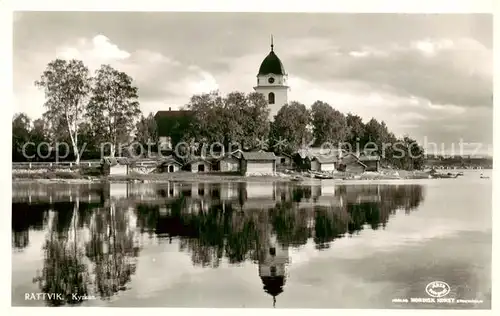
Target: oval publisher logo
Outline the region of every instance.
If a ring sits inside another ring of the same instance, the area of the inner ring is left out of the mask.
[[[446,296],[450,292],[451,288],[450,287],[446,282],[440,281],[434,281],[426,285],[425,290],[428,295],[432,297],[439,298]]]

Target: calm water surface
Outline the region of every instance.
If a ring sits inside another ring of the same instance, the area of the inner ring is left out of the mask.
[[[479,179],[479,172],[467,171],[464,177],[452,179],[381,182],[334,182],[330,180],[296,184],[264,182],[230,183],[201,183],[57,185],[13,184],[12,220],[12,304],[16,306],[56,306],[61,305],[163,307],[250,307],[309,308],[491,308],[491,179]],[[426,284],[436,280],[445,281],[451,288],[448,298],[484,301],[477,304],[394,303],[395,298],[430,298],[425,291]],[[25,300],[26,293],[61,293],[64,300]],[[87,296],[87,300],[75,301],[72,295]]]

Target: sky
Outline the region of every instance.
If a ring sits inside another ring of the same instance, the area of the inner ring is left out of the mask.
[[[141,108],[144,113],[180,108],[187,103],[192,95],[218,89],[223,94],[235,91],[252,92],[259,66],[270,50],[270,34],[274,35],[274,50],[282,61],[289,77],[289,101],[299,101],[309,107],[316,100],[323,101],[342,112],[357,114],[366,122],[373,117],[386,123],[397,136],[408,134],[428,148],[433,148],[432,142],[448,152],[454,147],[457,151],[462,143],[468,152],[492,153],[493,136],[493,29],[492,14],[401,14],[321,13],[221,13],[137,12],[15,12],[13,33],[14,111],[27,113],[32,119],[40,117],[43,112],[44,94],[33,85],[49,62],[55,58],[80,59],[93,71],[103,64],[108,64],[131,75],[139,90]]]

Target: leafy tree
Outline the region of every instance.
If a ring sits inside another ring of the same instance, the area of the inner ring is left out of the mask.
[[[30,127],[31,121],[29,117],[24,113],[18,113],[14,115],[12,122],[12,160],[24,160],[23,153],[23,147],[30,139]]]
[[[298,149],[301,145],[306,144],[312,139],[312,135],[309,129],[310,118],[310,114],[305,105],[298,102],[293,101],[290,103],[285,105],[280,109],[275,117],[273,122],[271,125],[271,139],[285,141],[285,147],[284,151],[291,152]]]
[[[144,147],[147,148],[148,144],[157,144],[158,142],[157,126],[155,118],[152,112],[146,117],[142,114],[136,125],[135,141],[139,143]]]
[[[83,117],[87,98],[89,94],[91,81],[88,68],[81,61],[73,59],[69,61],[57,59],[48,64],[40,79],[34,83],[36,86],[44,90],[46,100],[44,105],[47,109],[45,116],[51,123],[51,127],[59,138],[61,132],[67,133],[71,141],[73,151],[76,158],[76,163],[80,162],[80,156],[78,148],[78,143],[79,127]]]
[[[406,135],[395,143],[395,153],[391,160],[396,167],[408,170],[420,169],[424,166],[425,160],[425,152],[422,146],[421,146],[413,139]]]
[[[212,142],[222,142],[224,137],[224,115],[223,105],[224,101],[217,90],[212,92],[192,96],[190,101],[187,105],[188,110],[192,111],[193,115],[193,119],[191,122],[190,127],[183,139],[186,140],[193,138],[201,142],[211,143]]]
[[[361,142],[364,140],[365,126],[360,116],[352,114],[353,113],[348,113],[346,117],[347,129],[348,134],[347,137],[347,141],[355,151],[357,145],[359,144],[359,147],[362,148],[365,144]]]
[[[193,114],[193,119],[191,123],[190,130],[186,135],[185,140],[195,139],[202,144],[208,144],[216,142],[222,143],[226,148],[232,143],[238,143],[247,148],[254,148],[257,144],[257,139],[268,135],[269,131],[269,109],[266,101],[262,95],[257,93],[253,93],[246,95],[240,92],[232,92],[223,98],[217,90],[213,92],[193,96],[187,107]]]
[[[383,152],[384,150],[384,144],[389,144],[393,139],[393,135],[389,132],[385,122],[379,123],[374,117],[365,125],[364,140],[364,144],[365,144],[364,148],[369,149],[375,149],[375,152],[380,155],[387,154]]]
[[[227,143],[232,142],[236,142],[247,148],[254,148],[259,145],[257,140],[269,134],[269,108],[267,102],[262,94],[258,93],[253,93],[246,95],[240,92],[232,92],[224,99],[225,103],[224,113],[226,125],[225,138]]]
[[[329,142],[335,145],[345,140],[347,136],[347,124],[345,116],[339,111],[334,109],[327,103],[320,101],[316,101],[311,107],[311,111],[313,131],[316,146],[320,146],[325,143]]]
[[[30,140],[37,144],[44,142],[48,142],[48,137],[47,124],[43,118],[40,118],[33,121],[33,127],[30,132]]]
[[[87,106],[87,116],[94,129],[96,135],[99,135],[100,141],[111,143],[111,155],[114,156],[117,148],[122,144],[129,142],[130,135],[140,114],[138,98],[138,89],[133,84],[133,79],[125,73],[117,70],[108,65],[102,65],[96,72],[94,79],[94,85],[92,89],[92,96]]]

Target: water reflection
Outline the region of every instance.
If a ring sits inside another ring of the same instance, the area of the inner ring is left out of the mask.
[[[46,234],[44,246],[44,262],[34,279],[42,292],[62,293],[65,300],[48,300],[47,305],[79,304],[71,294],[108,299],[118,292],[126,289],[136,269],[141,247],[140,236],[168,241],[179,240],[179,251],[189,253],[193,265],[216,268],[223,264],[236,265],[248,261],[257,264],[264,291],[273,297],[273,305],[278,295],[284,291],[291,248],[301,247],[312,240],[318,252],[328,249],[336,239],[351,236],[364,229],[377,229],[386,227],[391,215],[400,210],[409,213],[417,208],[423,199],[423,187],[418,185],[334,185],[326,183],[311,185],[297,185],[282,183],[173,183],[153,185],[117,183],[100,185],[27,187],[14,189],[12,217],[13,249],[20,252],[29,245],[29,231],[44,230]]]

